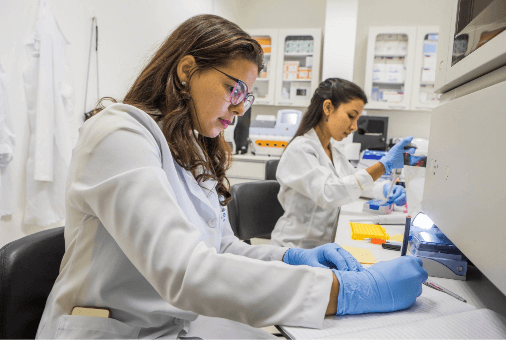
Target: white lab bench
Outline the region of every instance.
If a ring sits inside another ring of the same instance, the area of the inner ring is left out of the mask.
[[[265,163],[269,160],[276,159],[280,159],[280,157],[270,156],[262,156],[254,155],[250,153],[243,154],[233,155],[233,161],[231,167],[226,174],[231,186],[238,183],[253,181],[264,180],[265,174]]]
[[[432,277],[428,279],[459,295],[464,298],[467,302],[479,308],[488,308],[504,316],[506,315],[506,297],[475,267],[469,266],[467,273],[467,280],[465,281]],[[359,200],[341,207],[335,242],[341,245],[353,246],[359,248],[366,248],[370,250],[378,261],[386,261],[399,257],[402,251],[382,249],[381,245],[368,243],[364,241],[352,240],[351,235],[351,229],[349,223],[350,219],[362,217],[373,214],[362,211],[364,203],[367,199],[359,199]],[[382,225],[390,236],[404,233],[404,225]],[[391,214],[404,214],[401,212],[395,211]]]

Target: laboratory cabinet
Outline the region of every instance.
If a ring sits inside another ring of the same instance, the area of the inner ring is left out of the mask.
[[[264,53],[264,68],[260,71],[256,80],[250,92],[256,97],[253,105],[274,105],[275,97],[275,76],[278,48],[278,29],[254,29],[247,32],[257,41],[258,41],[262,48]]]
[[[440,94],[435,94],[435,78],[436,74],[439,31],[439,26],[419,26],[417,29],[417,34],[415,48],[415,53],[414,70],[412,91],[411,110],[430,110],[439,105]]]
[[[260,73],[252,88],[252,93],[256,98],[253,105],[267,105],[304,107],[309,106],[312,95],[319,84],[321,49],[321,28],[309,28],[307,29],[278,29],[246,30],[249,34],[261,44],[265,54],[264,59],[265,67]]]
[[[255,181],[264,180],[265,176],[265,165],[268,160],[275,159],[279,159],[279,157],[265,156],[261,156],[249,154],[244,154],[240,155],[233,155],[233,161],[231,166],[226,174],[231,186],[239,183]]]
[[[364,108],[371,109],[409,110],[411,101],[412,83],[414,64],[414,55],[417,31],[416,27],[370,27],[368,39],[364,90],[368,98],[368,103]]]

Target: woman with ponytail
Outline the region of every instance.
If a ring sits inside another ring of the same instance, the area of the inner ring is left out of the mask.
[[[389,202],[404,205],[406,195],[403,187],[397,185],[389,195],[390,182],[377,180],[385,173],[390,173],[393,168],[403,167],[404,146],[411,141],[413,137],[407,137],[390,150],[378,163],[364,170],[355,169],[338,147],[337,142],[342,140],[357,129],[357,122],[367,101],[367,97],[361,88],[349,81],[337,78],[330,78],[320,83],[314,94],[309,107],[294,137],[285,150],[279,162],[276,175],[281,187],[278,197],[285,213],[278,221],[271,235],[271,245],[309,249],[335,241],[340,206],[350,203],[362,196],[378,198],[388,196]]]

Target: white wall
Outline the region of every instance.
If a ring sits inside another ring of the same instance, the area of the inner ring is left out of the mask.
[[[100,95],[122,98],[150,55],[176,26],[192,16],[204,13],[215,13],[233,21],[239,9],[238,5],[225,3],[221,0],[190,0],[184,1],[170,0],[48,0],[53,8],[53,12],[64,34],[71,44],[67,48],[67,53],[73,73],[75,90],[75,120],[72,133],[76,138],[78,127],[82,124],[86,71],[90,38],[92,12],[97,17],[99,29],[99,47]],[[0,0],[0,59],[8,79],[8,95],[16,139],[15,154],[7,169],[11,174],[14,190],[10,198],[15,200],[16,212],[12,215],[3,217],[0,221],[0,247],[13,240],[47,228],[63,225],[64,221],[51,226],[41,227],[23,224],[23,215],[25,200],[25,166],[27,155],[29,131],[21,71],[27,61],[23,40],[32,32],[38,12],[39,0]],[[87,111],[92,108],[96,100],[95,69],[92,68],[88,98]]]
[[[336,77],[348,80],[353,82],[353,75],[355,55],[356,32],[358,11],[358,0],[327,0],[326,11],[326,16],[324,40],[322,80],[332,77]]]
[[[237,19],[236,23],[243,29],[257,29],[272,28],[276,29],[287,28],[320,28],[324,34],[326,15],[326,0],[223,0],[224,3],[234,4],[241,4],[242,10],[237,13]],[[306,107],[293,107],[254,105],[252,109],[252,120],[259,114],[264,115],[276,115],[278,110],[290,108],[300,110],[305,112]]]
[[[367,49],[368,31],[370,26],[439,26],[444,12],[445,2],[449,0],[381,0],[358,0],[358,12],[356,36],[355,59],[353,81],[364,89],[364,81]],[[429,138],[431,113],[422,111],[399,111],[377,110],[368,110],[368,115],[385,116],[389,117],[388,138],[399,136],[413,135],[414,137]]]

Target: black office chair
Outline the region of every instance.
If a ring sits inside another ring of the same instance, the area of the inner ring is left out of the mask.
[[[35,233],[9,243],[0,249],[0,339],[34,339],[48,296],[59,273],[60,265],[65,251],[64,232],[64,226]]]
[[[268,160],[265,164],[265,180],[276,180],[276,172],[279,161],[280,160],[277,159],[273,160]]]
[[[267,181],[247,182],[234,185],[231,187],[232,200],[228,206],[228,212],[231,225],[235,235],[240,239],[251,245],[250,239],[255,237],[260,238],[269,238],[279,218],[283,215],[284,211],[277,198],[280,186],[276,180],[269,180]]]

